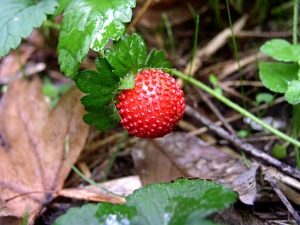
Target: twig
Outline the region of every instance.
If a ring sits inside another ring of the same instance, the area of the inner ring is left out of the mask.
[[[292,215],[298,224],[300,225],[300,218],[298,214],[288,200],[282,192],[277,186],[275,179],[272,177],[267,173],[265,175],[265,179],[269,182],[274,191]]]
[[[205,92],[199,89],[198,88],[198,92],[201,97],[203,100],[209,107],[218,118],[223,124],[226,128],[231,134],[236,135],[236,133],[235,131],[226,119],[214,105],[211,101],[207,96]]]
[[[266,108],[270,106],[272,106],[280,103],[284,101],[285,101],[285,97],[283,96],[274,100],[271,104],[267,103],[265,103],[257,107],[255,107],[249,110],[252,114],[253,113]],[[197,135],[205,132],[209,129],[206,127],[202,127],[194,131],[189,132],[190,135]],[[227,118],[226,118],[228,122],[232,122],[237,120],[243,118],[243,115],[239,114],[237,114],[231,117]],[[217,125],[222,125],[222,121],[218,121],[214,123]]]
[[[152,1],[153,0],[147,0],[143,6],[139,11],[137,15],[132,21],[129,25],[127,29],[128,32],[131,32],[133,28],[136,24],[141,18],[149,7]]]
[[[248,143],[243,142],[242,140],[235,136],[231,135],[226,131],[222,128],[216,125],[215,123],[208,119],[202,116],[199,112],[195,110],[191,107],[187,105],[185,112],[189,115],[197,119],[202,123],[207,126],[212,130],[214,131],[220,136],[230,141],[237,146],[242,149],[247,153],[257,158],[261,159],[265,161],[289,175],[295,178],[300,179],[300,171],[296,170],[288,165],[276,159],[256,148],[250,144]]]

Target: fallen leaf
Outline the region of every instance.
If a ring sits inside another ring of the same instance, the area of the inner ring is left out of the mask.
[[[149,139],[145,139],[137,142],[132,151],[132,155],[135,167],[135,169],[139,175],[143,186],[153,183],[160,182],[168,182],[177,179],[178,177],[182,177],[188,175],[179,168],[170,159],[164,151],[164,150],[157,146],[157,141]]]
[[[58,192],[58,195],[65,197],[89,201],[95,201],[99,202],[103,201],[112,203],[113,204],[117,203],[121,204],[125,202],[125,198],[123,198],[133,193],[133,191],[141,187],[142,185],[139,176],[128,176],[130,177],[125,177],[108,181],[100,184],[99,185],[104,188],[115,194],[114,195],[103,190],[94,185],[88,185],[82,188],[70,188],[64,189]],[[116,196],[117,195],[124,196],[124,197]]]
[[[240,177],[248,170],[241,159],[233,158],[201,139],[184,133],[176,132],[172,132],[172,133],[162,138],[158,138],[154,140],[148,140],[148,139],[140,141],[135,145],[132,152],[135,166],[137,173],[140,175],[143,185],[155,182],[170,181],[182,176],[186,176],[197,177],[201,179],[208,179],[225,185],[230,188],[241,187],[241,185],[249,185],[250,180],[252,185],[251,194],[244,190],[240,192],[240,188],[236,190],[239,194],[240,200],[247,204],[251,204],[251,200],[256,187],[253,175],[244,180]],[[233,183],[238,177],[240,179],[235,183]],[[250,175],[254,174],[256,170],[252,173]]]
[[[40,211],[43,205],[49,203],[55,196],[51,191],[57,190],[61,189],[70,169],[69,165],[65,159],[65,150],[66,138],[69,137],[70,145],[69,159],[71,163],[75,162],[83,147],[87,136],[89,127],[83,122],[82,117],[85,112],[80,102],[82,95],[78,89],[74,87],[66,94],[61,99],[55,109],[51,111],[44,99],[41,80],[36,76],[31,80],[17,79],[8,84],[8,90],[0,102],[0,138],[2,139],[0,149],[0,200],[5,201],[11,198],[14,199],[7,201],[6,206],[13,214],[16,218],[21,218],[25,213],[29,213],[29,224],[33,223],[35,217]]]

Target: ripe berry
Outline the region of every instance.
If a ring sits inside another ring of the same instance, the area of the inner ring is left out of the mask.
[[[135,78],[135,85],[133,89],[129,90],[124,90],[118,97],[119,102],[117,106],[118,111],[122,119],[121,123],[124,129],[128,130],[129,133],[136,136],[144,138],[156,138],[161,137],[171,132],[175,126],[177,126],[184,113],[185,107],[186,106],[183,92],[173,77],[161,70],[149,69],[151,70],[144,70],[137,74]]]

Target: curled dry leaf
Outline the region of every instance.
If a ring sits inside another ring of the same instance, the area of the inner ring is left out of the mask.
[[[14,216],[20,218],[26,213],[29,213],[29,222],[32,223],[34,218],[41,209],[43,205],[51,201],[56,196],[50,192],[62,188],[64,181],[71,169],[65,159],[65,148],[66,138],[69,137],[70,141],[70,148],[69,159],[73,164],[83,148],[88,131],[88,126],[83,122],[82,118],[84,110],[80,102],[81,94],[76,88],[71,89],[68,93],[64,95],[59,103],[52,112],[44,101],[41,82],[38,77],[34,77],[31,81],[21,79],[15,80],[9,84],[8,90],[0,102],[0,138],[2,139],[0,147],[0,200],[4,201],[18,195],[22,195],[7,202],[6,207],[12,212]],[[41,193],[27,194],[30,192],[39,192]]]

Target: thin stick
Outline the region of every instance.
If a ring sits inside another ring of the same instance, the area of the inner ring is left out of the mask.
[[[285,101],[285,97],[283,96],[274,100],[271,104],[267,103],[265,103],[257,107],[255,107],[249,110],[252,113],[256,112],[263,109],[266,109],[267,107],[275,105]],[[198,135],[207,131],[209,129],[206,127],[202,127],[194,131],[189,132],[189,135]],[[229,122],[233,122],[244,117],[242,116],[244,115],[238,114],[235,115],[225,119]],[[216,121],[215,124],[220,126],[221,124],[222,126],[222,121],[218,120],[220,121]]]
[[[205,92],[201,90],[198,89],[198,92],[201,97],[203,100],[209,107],[218,118],[223,124],[226,128],[231,134],[236,135],[236,133],[232,127],[228,122],[226,119],[214,105],[207,96]]]
[[[139,11],[137,15],[132,21],[129,25],[127,29],[128,32],[132,32],[131,31],[136,24],[141,18],[144,14],[150,5],[153,0],[147,0],[143,6]]]
[[[300,224],[300,218],[298,214],[295,210],[291,204],[282,192],[277,186],[275,179],[270,176],[269,177],[267,173],[265,179],[269,181],[270,184],[274,191],[292,215],[298,224]]]
[[[225,139],[230,141],[237,146],[242,149],[247,153],[253,156],[263,160],[267,162],[273,166],[279,169],[289,175],[295,178],[300,179],[300,171],[299,171],[280,161],[276,159],[256,148],[250,144],[248,143],[243,142],[242,140],[235,136],[231,135],[226,131],[222,128],[216,125],[210,120],[201,115],[198,111],[195,110],[191,107],[187,105],[185,112],[189,115],[195,118],[205,125],[209,127],[209,129],[215,131],[217,134]]]

